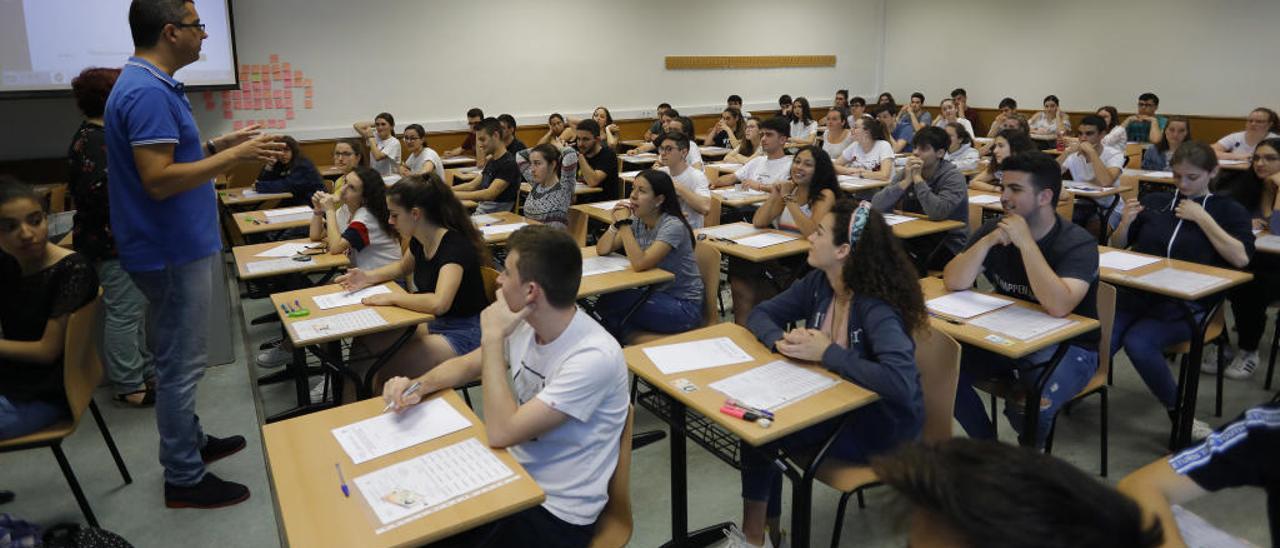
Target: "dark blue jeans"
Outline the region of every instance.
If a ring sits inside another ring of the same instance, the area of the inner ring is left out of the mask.
[[[644,295],[644,289],[631,289],[603,295],[598,301],[597,308],[603,320],[604,327],[616,336],[624,338],[632,331],[639,330],[660,333],[680,333],[694,329],[702,325],[702,303],[678,299],[661,291],[654,291],[637,308],[624,324],[626,314]]]
[[[1059,347],[1051,346],[1018,360],[1014,360],[976,347],[965,346],[963,350],[954,415],[971,437],[979,439],[996,439],[996,426],[992,423],[981,398],[973,387],[975,381],[996,378],[1018,381],[1025,388],[1033,390],[1043,374],[1045,367],[1030,368],[1037,364],[1046,364]],[[1098,353],[1078,346],[1070,345],[1042,392],[1036,432],[1038,447],[1043,445],[1058,409],[1078,394],[1097,370]],[[1025,419],[1024,405],[1006,405],[1004,413],[1016,431],[1022,432]]]
[[[68,410],[66,403],[62,402],[57,403],[43,400],[20,400],[10,399],[4,396],[0,396],[0,440],[20,437],[40,430],[52,424],[67,414]]]
[[[1164,348],[1192,339],[1192,331],[1186,320],[1183,306],[1179,303],[1166,300],[1134,300],[1117,307],[1114,324],[1111,350],[1113,357],[1122,347],[1147,387],[1169,411],[1177,408],[1177,384],[1164,357]],[[1197,323],[1203,318],[1204,310],[1196,304],[1191,303]],[[1200,364],[1192,364],[1198,368]]]

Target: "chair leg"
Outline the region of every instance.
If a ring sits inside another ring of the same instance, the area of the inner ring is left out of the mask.
[[[1100,469],[1102,477],[1107,477],[1108,473],[1108,391],[1106,387],[1102,387],[1100,391],[1101,405],[1100,428]]]
[[[132,484],[132,479],[112,437],[100,413],[95,401],[90,398],[89,408],[119,471],[125,484]]]
[[[1050,430],[1047,433],[1044,449],[1045,454],[1051,454],[1053,445],[1054,435],[1056,431],[1056,415],[1051,422]]]
[[[64,476],[69,485],[78,504],[88,523],[91,527],[98,528],[99,524],[94,515],[76,477],[65,455],[62,450],[60,443],[51,446],[52,450]]]
[[[466,404],[470,409],[474,410],[474,407],[469,396],[469,389],[465,387],[460,389],[463,397]]]
[[[864,490],[860,487],[856,492],[857,500],[858,498],[858,503],[860,510],[866,508],[864,496]]]
[[[831,548],[837,548],[839,544],[839,540],[841,535],[844,516],[847,506],[848,501],[852,493],[841,493],[840,499],[836,513],[836,518],[832,535]]]
[[[1107,386],[1114,386],[1114,372],[1115,368],[1113,367],[1109,369],[1108,373]]]
[[[1225,350],[1229,342],[1224,329],[1223,335],[1219,340],[1217,345],[1216,360],[1217,367],[1215,375],[1216,379],[1215,417],[1221,417],[1223,404],[1225,357]]]
[[[998,432],[998,399],[995,394],[990,394],[991,408],[991,419],[994,431]]]

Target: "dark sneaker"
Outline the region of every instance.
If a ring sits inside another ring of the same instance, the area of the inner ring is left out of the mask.
[[[245,501],[251,496],[247,487],[237,483],[225,481],[210,473],[206,473],[201,481],[191,486],[176,486],[165,482],[165,506],[169,508],[185,508],[208,509],[230,506]]]
[[[207,440],[205,445],[200,451],[203,462],[208,464],[233,454],[245,448],[246,442],[243,436],[236,435],[223,438],[218,438],[210,435],[206,435]]]

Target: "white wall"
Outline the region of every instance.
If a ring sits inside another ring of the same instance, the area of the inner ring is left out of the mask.
[[[783,93],[808,96],[814,104],[828,104],[835,89],[848,88],[855,94],[874,95],[880,61],[882,0],[810,0],[784,3],[773,0],[741,0],[733,3],[681,0],[622,1],[558,0],[554,2],[438,0],[369,0],[362,2],[327,0],[234,0],[233,5],[240,64],[262,64],[273,52],[315,81],[314,110],[304,110],[300,90],[295,90],[295,118],[286,131],[303,139],[350,134],[350,123],[385,110],[395,114],[399,126],[418,121],[432,130],[460,128],[465,109],[480,105],[488,114],[511,113],[524,123],[542,123],[552,110],[582,116],[604,100],[617,117],[648,115],[661,100],[692,113],[717,111],[731,92],[744,96],[749,108],[767,108]],[[0,159],[61,156],[79,119],[69,99],[0,101],[0,120],[6,120],[0,139]],[[665,55],[836,54],[837,67],[730,71],[666,71],[662,62]],[[210,136],[230,128],[219,107],[208,113],[199,94],[191,96],[203,132]]]
[[[887,0],[885,84],[902,101],[914,90],[922,91],[933,106],[955,87],[965,87],[974,106],[995,107],[1002,96],[1013,96],[1022,108],[1037,108],[1045,95],[1056,94],[1067,110],[1090,110],[1109,103],[1124,111],[1134,111],[1138,93],[1153,90],[1161,99],[1160,112],[1244,117],[1255,105],[1277,107],[1276,89],[1280,89],[1280,71],[1276,71],[1275,25],[1280,19],[1280,2],[1269,0],[1235,0],[1208,2],[1201,0],[975,0],[948,3],[926,0]]]

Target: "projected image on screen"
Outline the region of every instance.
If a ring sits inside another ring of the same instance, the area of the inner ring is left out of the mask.
[[[134,50],[128,23],[129,0],[0,0],[0,94],[69,91],[71,79],[86,67],[121,67]],[[228,0],[197,0],[196,6],[209,37],[203,42],[200,60],[185,67],[175,77],[190,87],[232,85],[236,83],[235,63]]]

